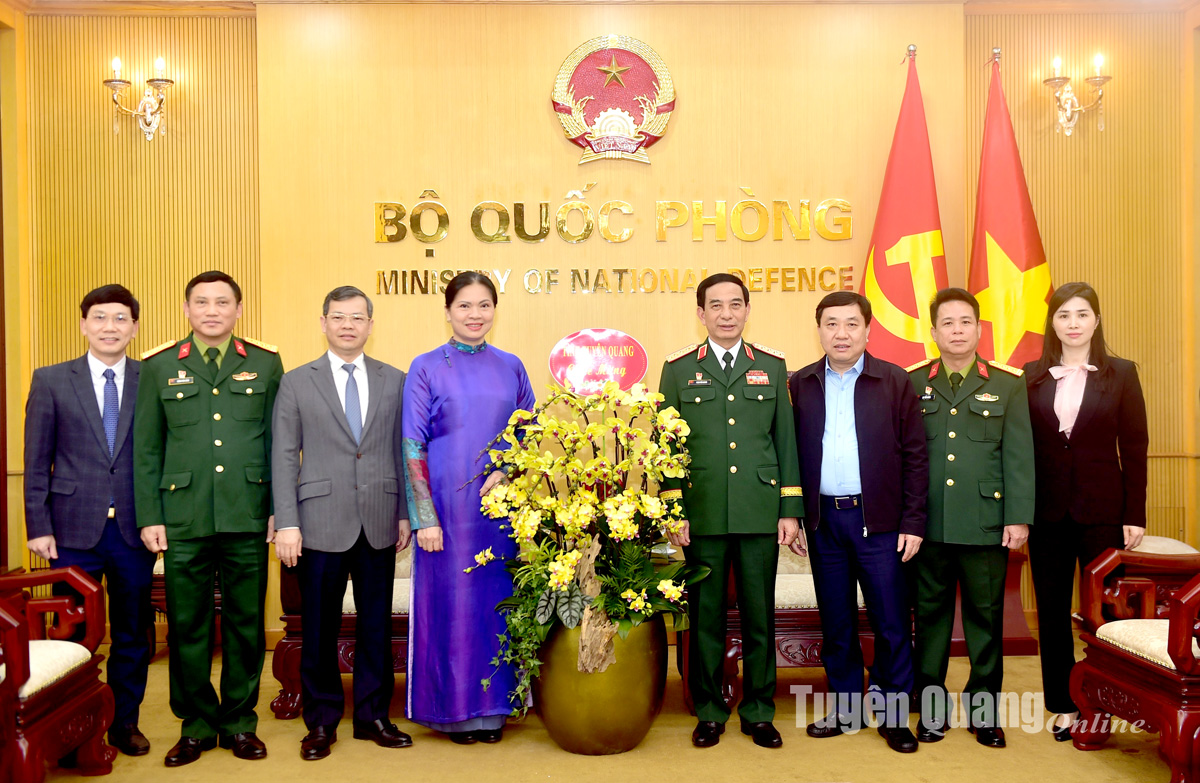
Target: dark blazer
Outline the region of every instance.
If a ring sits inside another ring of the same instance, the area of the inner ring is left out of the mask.
[[[898,530],[902,534],[925,536],[928,495],[929,469],[924,426],[918,398],[905,371],[896,365],[876,358],[866,353],[862,374],[855,384],[854,399],[856,433],[859,447],[864,519],[868,529],[874,533]],[[819,496],[825,414],[825,378],[826,358],[822,359],[796,372],[789,382],[800,459],[806,526],[814,531],[819,523],[820,507]]]
[[[1069,439],[1059,432],[1059,423],[1053,407],[1057,383],[1049,374],[1036,383],[1032,376],[1036,361],[1026,365],[1036,464],[1036,523],[1058,522],[1068,514],[1079,524],[1102,524],[1146,527],[1148,429],[1145,404],[1135,364],[1127,359],[1109,358],[1105,370],[1089,374],[1079,412]]]
[[[115,503],[116,517],[124,540],[132,547],[142,547],[136,523],[132,471],[133,448],[131,430],[139,377],[139,362],[127,358],[113,458],[109,456],[100,407],[97,401],[86,355],[34,371],[26,408],[24,456],[24,485],[27,537],[32,538],[54,534],[57,546],[89,550],[98,544],[107,521],[110,500]]]

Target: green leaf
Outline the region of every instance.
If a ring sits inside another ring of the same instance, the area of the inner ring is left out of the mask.
[[[541,624],[548,624],[553,618],[556,606],[556,599],[552,590],[548,588],[538,597],[535,613],[535,620]]]
[[[581,622],[584,609],[584,600],[577,583],[572,582],[568,590],[559,593],[557,603],[557,613],[559,618],[567,628],[575,628]]]
[[[686,612],[672,614],[673,628],[676,632],[687,630],[690,626],[689,618]]]
[[[627,618],[623,618],[617,622],[617,634],[622,640],[626,640],[630,632],[634,626],[633,622]]]

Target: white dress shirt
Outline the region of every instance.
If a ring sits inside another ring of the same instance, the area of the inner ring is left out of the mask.
[[[351,362],[347,362],[329,350],[327,355],[332,367],[334,381],[340,403],[344,413],[346,402],[346,391],[349,375],[343,366],[348,363],[355,365],[355,379],[358,391],[362,423],[365,427],[369,396],[369,392],[365,362],[365,354],[361,353]]]
[[[98,406],[97,410],[103,417],[104,403],[104,390],[107,380],[103,374],[107,369],[113,369],[115,377],[114,381],[116,386],[118,398],[118,411],[123,398],[123,390],[126,365],[126,358],[124,354],[111,368],[96,357],[89,350],[87,357],[89,369]]]
[[[742,350],[743,341],[739,338],[738,342],[730,349],[726,349],[718,345],[710,338],[708,342],[710,349],[714,354],[723,368],[727,365],[726,354],[731,354],[735,363]]]

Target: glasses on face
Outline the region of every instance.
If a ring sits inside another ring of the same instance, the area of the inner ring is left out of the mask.
[[[339,312],[328,313],[326,320],[336,326],[340,326],[345,323],[349,322],[356,327],[360,327],[366,324],[370,319],[362,314],[347,314]]]
[[[98,312],[89,316],[88,320],[94,325],[101,326],[111,322],[119,326],[132,322],[130,317],[122,313],[118,313],[111,316],[102,312]]]

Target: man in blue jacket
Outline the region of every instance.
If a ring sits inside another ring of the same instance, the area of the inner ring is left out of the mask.
[[[807,726],[808,735],[822,739],[858,729],[866,723],[862,694],[863,658],[857,631],[857,584],[861,585],[866,611],[876,640],[874,662],[870,672],[872,699],[866,708],[880,717],[879,732],[894,751],[917,751],[917,741],[908,726],[908,698],[914,683],[911,628],[906,582],[900,565],[915,556],[925,533],[929,467],[919,401],[904,369],[865,353],[872,313],[868,299],[848,290],[827,295],[817,306],[816,318],[825,357],[795,373],[789,381],[800,459],[807,540],[812,549],[812,567],[823,632],[822,656],[835,706],[828,715]],[[804,536],[792,549],[803,555]]]

